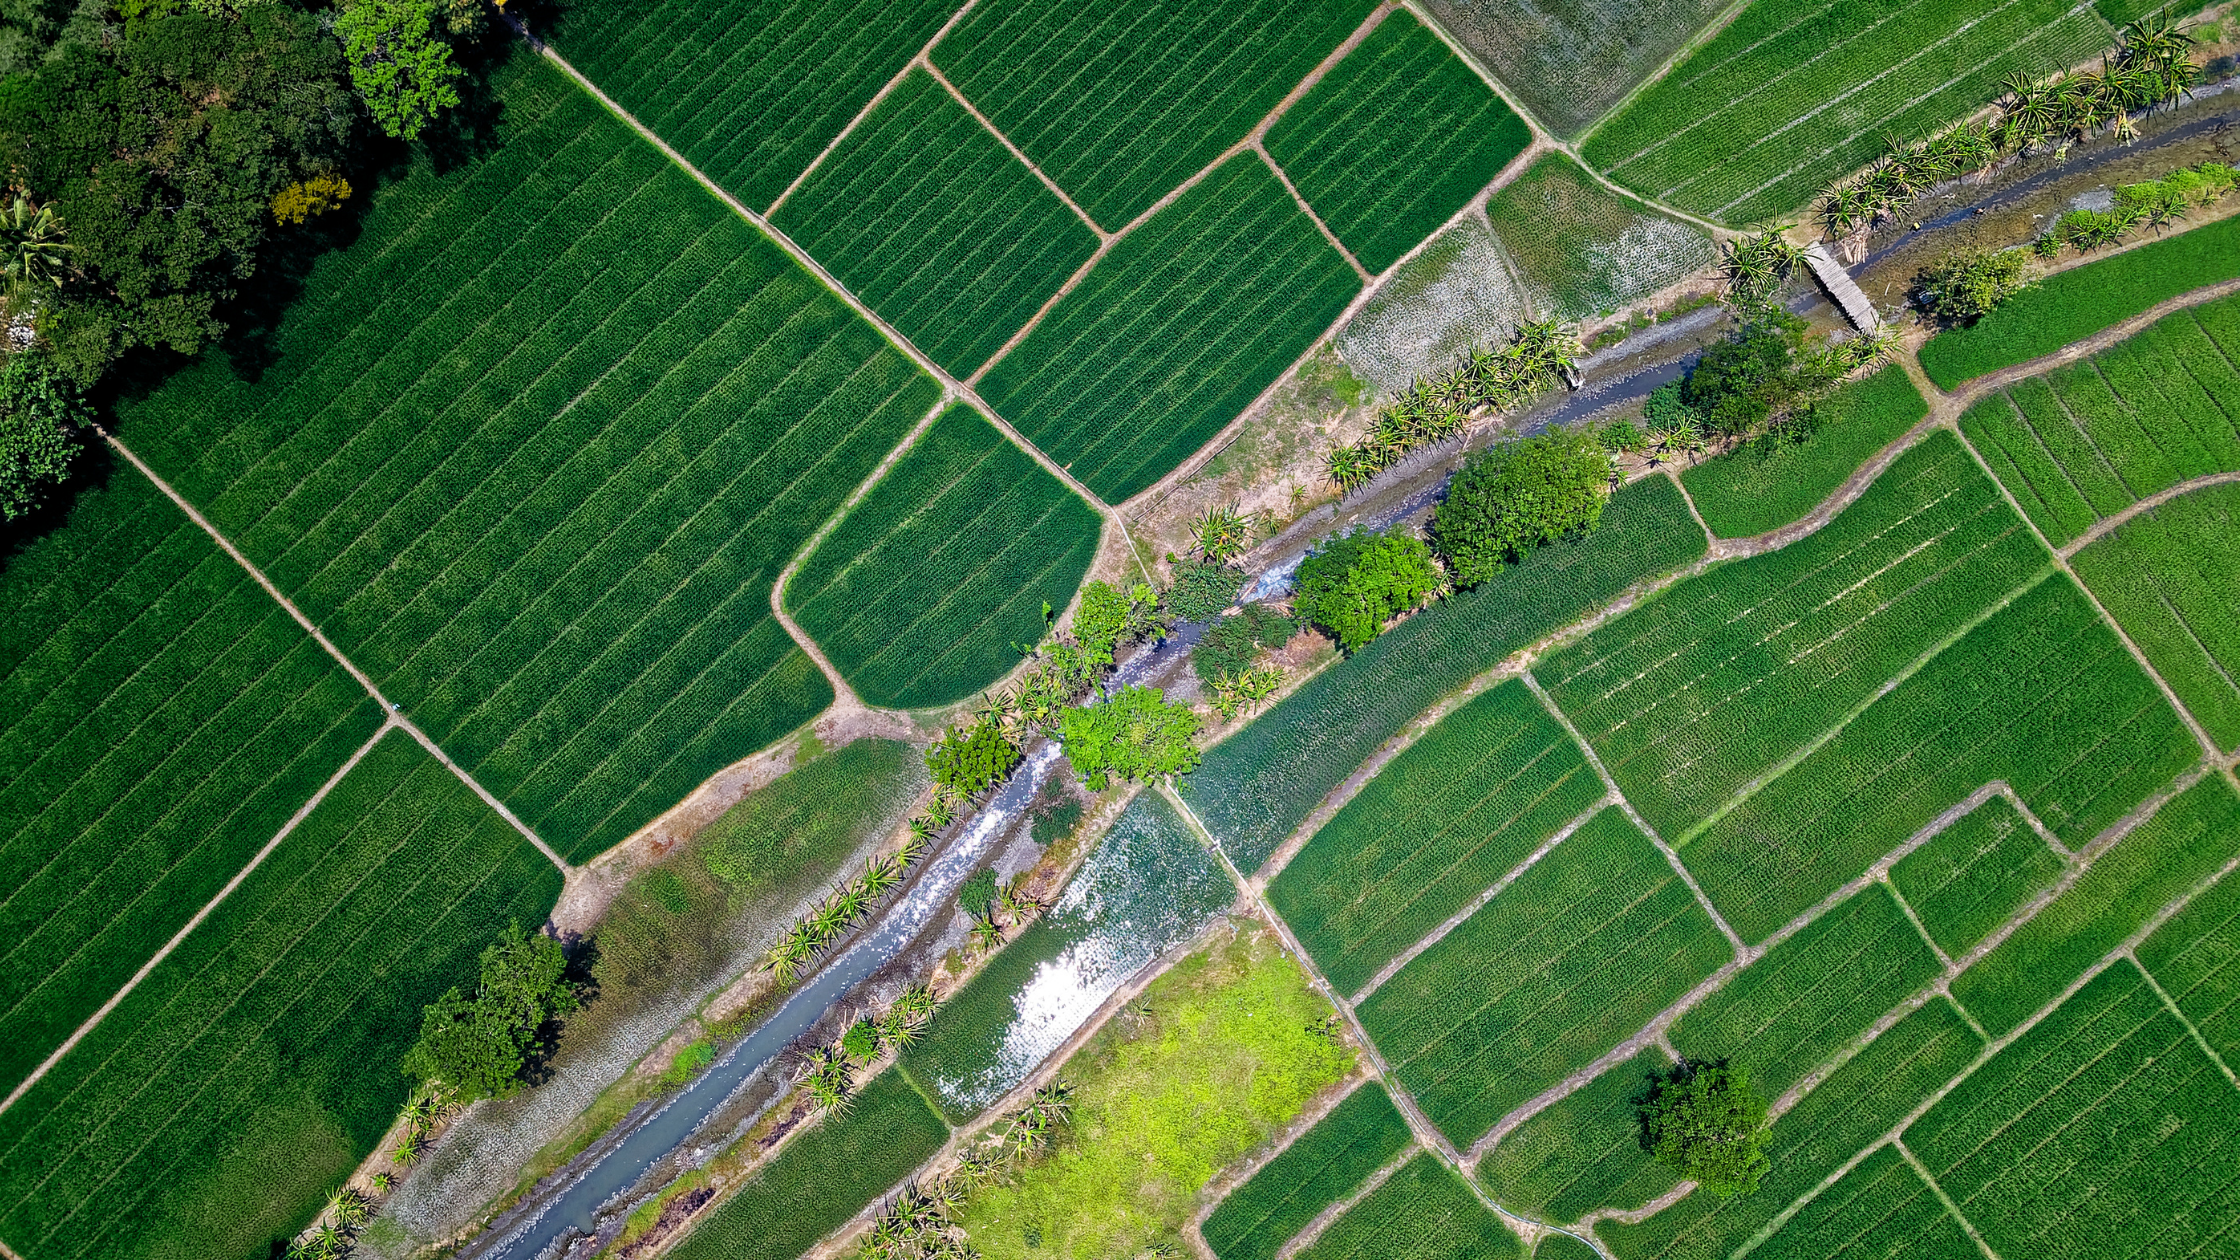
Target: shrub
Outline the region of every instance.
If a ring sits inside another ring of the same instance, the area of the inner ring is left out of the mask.
[[[1053,842],[1071,834],[1080,822],[1085,811],[1082,800],[1070,792],[1061,792],[1056,799],[1036,806],[1032,811],[1031,838],[1036,845],[1046,847]]]
[[[1925,313],[1947,325],[1969,325],[2033,283],[2025,275],[2029,259],[2020,249],[1952,255],[1918,273],[1913,285],[1913,298]]]
[[[1098,664],[1110,664],[1119,643],[1141,639],[1164,629],[1155,593],[1149,585],[1139,583],[1126,593],[1101,580],[1085,584],[1073,622],[1073,631],[1089,661]]]
[[[1256,663],[1259,649],[1278,647],[1289,640],[1298,628],[1294,620],[1268,604],[1257,603],[1244,608],[1238,615],[1222,618],[1209,627],[1192,651],[1193,666],[1201,682],[1211,687],[1218,677],[1241,675]]]
[[[1770,1137],[1766,1103],[1753,1091],[1749,1071],[1722,1060],[1713,1062],[1685,1060],[1655,1082],[1639,1104],[1640,1142],[1655,1158],[1723,1199],[1753,1192],[1770,1163],[1764,1150]]]
[[[1553,428],[1539,436],[1487,448],[1466,461],[1434,513],[1433,534],[1457,586],[1468,588],[1483,582],[1535,547],[1576,532],[1589,532],[1599,524],[1610,474],[1609,454],[1600,438],[1584,430]]]
[[[1182,561],[1174,565],[1174,581],[1162,596],[1162,610],[1174,619],[1185,622],[1197,622],[1216,616],[1236,602],[1246,576],[1240,568],[1224,564]]]
[[[1741,434],[1760,426],[1796,392],[1793,371],[1798,353],[1803,349],[1805,323],[1799,318],[1775,307],[1754,311],[1735,335],[1707,349],[1680,389],[1679,399],[1701,416],[1704,426],[1720,433]]]
[[[925,754],[926,765],[937,785],[961,796],[971,796],[1002,782],[1021,759],[1022,753],[993,720],[981,720],[965,730],[953,729],[945,733]]]
[[[1330,540],[1302,563],[1298,571],[1295,607],[1304,618],[1331,631],[1347,651],[1354,651],[1375,639],[1390,618],[1420,605],[1438,586],[1441,580],[1427,544],[1412,534],[1396,530],[1384,533],[1353,533]]]
[[[9,357],[0,371],[0,515],[11,520],[34,510],[48,487],[64,482],[80,449],[75,430],[91,420],[71,380],[53,371],[40,354],[19,353]]]
[[[1604,447],[1613,454],[1641,450],[1646,444],[1646,438],[1630,420],[1619,420],[1603,426],[1596,431],[1596,435]],[[1677,398],[1673,397],[1672,402],[1677,405]]]
[[[455,986],[425,1008],[421,1037],[404,1058],[401,1068],[409,1078],[446,1085],[460,1101],[509,1096],[519,1088],[525,1068],[552,1048],[542,1034],[552,1021],[579,1008],[576,991],[565,977],[566,961],[557,941],[542,934],[524,934],[516,922],[481,955],[479,985],[470,999]]]
[[[1193,741],[1199,729],[1199,716],[1186,705],[1167,702],[1157,689],[1132,685],[1101,705],[1067,709],[1061,720],[1060,736],[1065,755],[1093,792],[1105,790],[1114,774],[1133,780],[1155,775],[1184,773],[1196,767],[1201,756]]]
[[[878,1055],[879,1049],[879,1038],[877,1030],[868,1019],[859,1019],[847,1028],[839,1042],[839,1050],[856,1064],[867,1063]]]
[[[981,867],[973,872],[960,886],[957,898],[959,908],[969,917],[978,917],[986,913],[997,897],[999,882],[993,867]]]

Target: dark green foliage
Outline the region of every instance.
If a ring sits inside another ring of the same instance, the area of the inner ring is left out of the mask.
[[[1381,272],[1442,225],[1532,141],[1529,127],[1459,57],[1404,9],[1390,14],[1278,120],[1265,137],[1266,148],[1311,206],[1368,271]]]
[[[328,258],[262,344],[258,369],[211,355],[118,409],[125,439],[236,542],[414,721],[554,847],[581,860],[628,835],[719,769],[804,723],[831,700],[830,688],[772,615],[769,586],[795,553],[937,399],[938,389],[821,285],[542,58],[518,50],[493,72],[490,89],[503,106],[488,152],[439,172],[425,164],[371,196],[357,240]]]
[[[1257,664],[1260,648],[1281,648],[1297,631],[1300,624],[1270,604],[1256,603],[1244,607],[1237,615],[1221,618],[1208,627],[1192,650],[1192,663],[1198,679],[1210,688],[1223,674],[1235,677]]]
[[[1325,331],[1359,289],[1359,281],[1257,155],[1248,151],[1227,162],[1127,236],[979,383],[980,396],[1107,503],[1119,503],[1150,486],[1227,425]],[[1278,6],[1287,24],[1308,25],[1311,15],[1257,0],[1252,4],[1188,8],[1194,14],[1231,16]],[[1139,68],[1165,65],[1129,46],[1108,50]],[[1093,11],[1046,4],[1037,11],[1075,16]],[[997,6],[975,10],[964,26],[1005,12]],[[1113,22],[1141,15],[1133,9],[1108,11]]]
[[[1923,371],[1941,388],[1949,390],[1968,379],[2043,356],[2192,289],[2240,275],[2240,218],[2228,217],[2093,263],[2055,274],[1970,327],[1949,330],[1931,338],[1920,350]]]
[[[1914,909],[1928,933],[1948,955],[1959,957],[1985,938],[2024,904],[2027,899],[2060,877],[2067,865],[2003,796],[1993,796],[1896,863],[1889,874],[1893,884]]]
[[[1080,798],[1070,792],[1061,792],[1055,800],[1038,803],[1032,811],[1031,837],[1038,846],[1045,846],[1071,835],[1085,814],[1085,806]]]
[[[334,33],[342,41],[352,81],[377,125],[391,137],[415,139],[440,111],[461,103],[455,83],[461,72],[442,33],[437,30],[442,8],[436,0],[345,0],[334,19]]]
[[[955,702],[986,686],[1017,664],[1017,645],[1042,638],[1041,604],[1065,605],[1095,554],[1102,522],[1094,510],[974,411],[961,405],[946,412],[819,544],[786,586],[787,607],[868,703],[900,707],[923,707]]]
[[[1706,430],[1737,435],[1752,432],[1766,423],[1776,409],[1788,405],[1799,393],[1796,359],[1804,347],[1804,321],[1775,306],[1753,311],[1735,334],[1708,347],[1687,377],[1679,396],[1700,418]]]
[[[842,1053],[857,1064],[867,1063],[879,1054],[879,1039],[877,1030],[868,1019],[859,1019],[848,1027],[837,1044]]]
[[[0,1121],[0,1238],[34,1256],[189,1256],[250,1260],[305,1225],[390,1128],[409,1086],[394,1068],[420,1028],[421,1007],[449,988],[474,981],[477,953],[510,922],[540,922],[560,893],[560,873],[456,776],[403,731],[391,731],[248,878]]]
[[[1951,255],[1924,269],[1915,277],[1912,298],[1925,313],[1947,325],[1971,325],[2029,286],[2027,254],[2019,249]]]
[[[1309,1130],[1232,1191],[1205,1220],[1200,1231],[1220,1260],[1272,1260],[1278,1249],[1324,1209],[1348,1194],[1373,1172],[1394,1158],[1413,1141],[1411,1132],[1381,1084],[1371,1081],[1358,1087]]]
[[[1089,664],[1111,665],[1117,646],[1163,633],[1167,623],[1161,618],[1157,595],[1147,583],[1137,583],[1127,593],[1102,580],[1089,582],[1082,589],[1071,627]]]
[[[632,115],[750,207],[765,211],[933,36],[957,7],[946,0],[730,0],[687,9],[645,6],[625,0],[573,0],[561,8],[549,36],[569,61]]]
[[[72,464],[81,451],[78,430],[93,419],[79,396],[74,382],[53,368],[45,356],[32,351],[10,354],[0,369],[0,517],[12,521],[33,511],[51,487],[66,481]]]
[[[1660,1162],[1719,1198],[1730,1198],[1755,1192],[1770,1162],[1765,1151],[1771,1136],[1767,1126],[1767,1105],[1755,1087],[1748,1067],[1723,1061],[1687,1060],[1663,1074],[1639,1104],[1642,1145]]]
[[[1379,635],[1389,619],[1419,607],[1440,584],[1440,574],[1427,543],[1405,528],[1384,532],[1354,532],[1326,541],[1299,565],[1293,606],[1303,618],[1330,631],[1348,652],[1357,651]]]
[[[1204,766],[1183,786],[1195,810],[1241,868],[1251,872],[1367,756],[1440,697],[1514,652],[1650,575],[1677,569],[1702,555],[1706,540],[1668,479],[1651,477],[1613,495],[1600,530],[1588,537],[1553,544],[1476,590],[1458,594],[1409,619],[1359,653],[1315,676],[1271,710],[1209,751]]]
[[[1097,248],[1097,235],[929,75],[913,70],[780,207],[773,221],[936,362],[963,377],[987,361]]]
[[[2240,619],[2230,615],[2240,604],[2240,566],[2232,543],[2240,536],[2240,485],[2227,484],[2196,490],[2131,519],[2071,558],[2077,572],[2221,749],[2240,747]]]
[[[2137,958],[2209,1044],[2229,1064],[2240,1055],[2240,880],[2229,875],[2202,893],[2138,947]]]
[[[1162,595],[1162,609],[1181,622],[1202,621],[1215,616],[1236,603],[1246,576],[1241,569],[1228,565],[1187,561],[1178,561],[1174,566],[1174,581]]]
[[[520,1088],[524,1071],[553,1051],[550,1024],[579,1008],[575,987],[563,977],[568,964],[556,940],[539,932],[525,936],[516,922],[481,955],[478,985],[470,997],[455,985],[426,1007],[419,1039],[402,1059],[402,1070],[409,1080],[435,1082],[460,1101],[509,1096]]]
[[[1117,231],[1249,132],[1369,15],[1371,0],[1246,0],[1211,7],[1182,0],[1143,0],[1124,6],[1083,6],[1007,0],[972,8],[934,51],[933,60],[968,99],[1107,231]]]
[[[827,1114],[783,1145],[776,1156],[696,1226],[670,1254],[685,1260],[793,1260],[823,1236],[895,1186],[948,1139],[950,1131],[900,1071],[889,1070],[862,1087],[845,1114]]]
[[[987,913],[997,896],[999,881],[992,867],[979,867],[960,886],[957,896],[958,908],[969,916],[976,917]]]
[[[925,752],[926,765],[935,783],[959,795],[969,797],[992,788],[1007,778],[1022,756],[1018,747],[995,722],[983,720],[967,728],[951,728]]]
[[[128,467],[111,469],[104,483],[77,489],[44,534],[22,544],[0,570],[0,878],[9,890],[0,914],[0,1079],[11,1087],[56,1048],[246,864],[378,728],[374,701],[231,559],[147,480]]]
[[[1856,1256],[1903,1257],[1907,1260],[1981,1260],[1982,1254],[1960,1224],[1894,1146],[1881,1147],[1812,1200],[1751,1255],[1772,1260],[1829,1260]]]
[[[1201,718],[1187,705],[1167,702],[1158,689],[1131,685],[1099,705],[1068,708],[1062,716],[1060,735],[1066,757],[1091,791],[1105,791],[1114,775],[1130,780],[1185,773],[1197,766],[1200,755],[1194,743]]]
[[[1680,476],[1700,514],[1716,536],[1734,538],[1759,535],[1801,519],[1834,492],[1861,464],[1911,429],[1927,414],[1928,403],[1903,369],[1891,365],[1856,383],[1847,384],[1813,405],[1809,424],[1789,426],[1747,441],[1731,453],[1687,468]]]
[[[1313,1245],[1296,1254],[1303,1260],[1506,1260],[1523,1257],[1523,1247],[1497,1215],[1482,1206],[1454,1170],[1428,1152],[1414,1158],[1330,1226]]]
[[[1522,441],[1498,443],[1472,455],[1457,472],[1433,515],[1432,534],[1456,586],[1477,586],[1539,546],[1567,536],[1592,532],[1599,524],[1611,476],[1609,455],[1598,436],[1586,430],[1556,427]]]
[[[1634,1210],[1673,1188],[1679,1178],[1640,1147],[1639,1100],[1672,1064],[1662,1051],[1653,1047],[1608,1071],[1528,1118],[1480,1160],[1476,1175],[1495,1199],[1511,1209],[1554,1221],[1574,1221],[1600,1206]]]

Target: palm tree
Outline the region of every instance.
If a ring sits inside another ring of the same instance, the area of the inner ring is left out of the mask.
[[[52,287],[59,290],[72,248],[64,241],[64,227],[51,204],[38,208],[20,188],[10,202],[0,203],[0,282],[10,303]]]
[[[2008,97],[2003,106],[2001,126],[2005,145],[2025,155],[2030,146],[2048,136],[2059,123],[2061,115],[2053,81],[2045,76],[2027,77],[2017,74],[2009,77],[2004,84]]]
[[[1254,522],[1253,514],[1240,513],[1234,505],[1210,507],[1193,519],[1190,525],[1194,548],[1210,563],[1225,564],[1242,554],[1250,544],[1250,536]]]
[[[1376,470],[1360,446],[1341,445],[1332,448],[1326,457],[1326,472],[1342,493],[1349,493],[1366,483]]]
[[[875,898],[882,896],[899,885],[903,878],[901,866],[892,856],[880,855],[867,860],[858,884],[868,898]]]

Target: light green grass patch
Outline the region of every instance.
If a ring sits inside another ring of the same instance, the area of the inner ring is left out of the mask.
[[[1535,306],[1550,316],[1574,321],[1623,309],[1717,262],[1718,252],[1708,232],[1692,224],[1654,212],[1603,187],[1563,152],[1549,152],[1489,198],[1485,213],[1523,279]]]

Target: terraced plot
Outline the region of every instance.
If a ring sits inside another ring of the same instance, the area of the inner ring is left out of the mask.
[[[1652,843],[1614,807],[1598,815],[1437,944],[1412,961],[1357,1008],[1364,1026],[1428,1116],[1457,1146],[1467,1147],[1513,1108],[1591,1061],[1734,957],[1728,943]]]
[[[2236,1092],[2128,962],[2119,961],[1966,1080],[1908,1129],[1905,1140],[1993,1250],[2009,1260],[2051,1260],[2076,1254],[2085,1239],[2094,1255],[2214,1255],[2230,1252],[2240,1235],[2240,1092]],[[2079,1193],[2079,1178],[2088,1178],[2092,1193]]]
[[[1504,1260],[1525,1255],[1520,1242],[1493,1213],[1481,1206],[1457,1173],[1433,1156],[1424,1153],[1408,1163],[1331,1225],[1311,1246],[1297,1253],[1303,1260]]]
[[[769,586],[796,550],[938,398],[937,387],[823,287],[540,58],[521,52],[494,73],[503,115],[493,150],[443,173],[422,167],[376,194],[355,243],[324,258],[269,341],[270,359],[254,379],[209,355],[147,398],[119,406],[123,435],[231,538],[421,726],[555,848],[580,860],[620,840],[720,768],[806,721],[830,702],[831,690],[771,615]]]
[[[584,0],[561,9],[550,36],[559,51],[603,91],[715,181],[754,209],[766,209],[938,31],[958,6],[954,0],[729,0],[688,10],[646,7],[617,0]]]
[[[1867,163],[1884,149],[1884,135],[1925,135],[1973,113],[1997,95],[2005,76],[2076,64],[2114,41],[2112,27],[2071,0],[1817,0],[1753,0],[1731,23],[1595,129],[1582,147],[1587,160],[1644,195],[1733,224],[1746,224],[1796,209],[1832,180]]]
[[[1409,1128],[1381,1085],[1373,1081],[1360,1085],[1332,1111],[1229,1194],[1201,1225],[1201,1233],[1220,1260],[1272,1260],[1279,1249],[1326,1208],[1351,1193],[1372,1173],[1395,1158],[1414,1141]]]
[[[1405,9],[1393,12],[1270,128],[1264,145],[1311,206],[1368,271],[1382,272],[1449,219],[1532,141],[1529,127],[1477,75]]]
[[[1634,0],[1621,6],[1587,0],[1426,0],[1425,8],[1548,127],[1561,136],[1574,137],[1664,63],[1725,6],[1714,0]]]
[[[968,376],[999,349],[1097,248],[1097,235],[924,70],[913,70],[819,165],[770,220],[931,358],[959,377]]]
[[[2240,621],[2230,614],[2240,606],[2240,562],[2235,562],[2233,540],[2240,537],[2240,484],[2229,483],[2189,492],[2129,520],[2072,557],[2076,571],[2221,749],[2240,747]]]
[[[2196,761],[2201,752],[2174,712],[2065,575],[2045,579],[1946,649],[1791,768],[1747,798],[1682,849],[1682,859],[1744,939],[1761,939],[1902,843],[1985,783],[2004,780],[2063,843],[2077,849]]]
[[[977,4],[934,51],[933,60],[971,101],[1101,226],[1115,232],[1241,139],[1359,26],[1374,8],[1373,0],[1247,0],[1213,7],[1176,0],[1144,0],[1124,6],[1077,6],[1037,0]]]
[[[1509,680],[1449,715],[1382,769],[1291,860],[1268,889],[1269,898],[1339,993],[1353,993],[1386,963],[1429,933],[1604,796],[1603,786],[1569,737],[1521,682]]]
[[[1980,1260],[1982,1254],[1963,1228],[1894,1146],[1884,1146],[1816,1196],[1750,1255],[1771,1260],[1854,1260],[1902,1256],[1912,1260]]]
[[[1773,434],[1745,444],[1730,453],[1689,467],[1680,475],[1690,497],[1714,535],[1726,538],[1752,537],[1798,521],[1827,499],[1866,461],[1913,428],[1927,413],[1928,403],[1901,367],[1891,366],[1841,388],[1814,407],[1815,432],[1800,443]]]
[[[2229,1067],[2240,1058],[2240,880],[2229,875],[2204,892],[2138,947],[2136,957]]]
[[[2044,568],[2044,553],[1957,442],[1938,434],[1904,454],[1828,526],[1789,546],[1711,570],[1597,630],[1534,668],[1560,708],[1577,724],[1634,806],[1675,844],[1745,785],[1837,724],[1916,658]]]
[[[988,403],[1107,503],[1118,503],[1146,489],[1214,436],[1318,338],[1357,292],[1357,278],[1257,155],[1247,152],[1232,159],[1117,244],[1015,349],[995,364],[978,388]]]
[[[1372,752],[1445,693],[1645,578],[1676,569],[1703,555],[1705,540],[1676,488],[1660,477],[1636,482],[1611,497],[1596,533],[1546,546],[1478,588],[1448,598],[1397,626],[1345,661],[1323,671],[1249,725],[1208,751],[1200,768],[1182,786],[1195,811],[1242,869],[1251,872]]]
[[[968,406],[948,410],[819,544],[786,585],[787,606],[865,701],[881,706],[918,707],[956,702],[987,686],[1019,663],[1015,644],[1036,642],[1044,630],[1042,607],[1065,608],[1096,552],[1102,521],[1097,512]]]
[[[2004,796],[1993,796],[1895,864],[1889,873],[1893,884],[1919,917],[1931,938],[1949,955],[1958,957],[1985,939],[2037,892],[2051,885],[2068,867]]]
[[[1575,1221],[1597,1208],[1636,1209],[1678,1185],[1679,1177],[1641,1148],[1638,1101],[1649,1093],[1654,1077],[1673,1065],[1661,1050],[1653,1048],[1603,1074],[1524,1121],[1481,1158],[1475,1173],[1488,1192],[1506,1207],[1552,1221]]]
[[[131,468],[117,468],[103,486],[78,492],[64,522],[7,557],[0,571],[0,889],[0,1092],[15,1085],[51,1053],[248,862],[378,728],[381,715],[366,692],[181,511]]]
[[[330,1191],[367,1155],[394,1119],[409,1084],[394,1067],[419,1031],[421,1008],[452,985],[474,981],[478,952],[510,922],[533,928],[545,918],[560,892],[559,872],[452,773],[402,731],[390,731],[238,889],[0,1121],[0,1235],[21,1254],[44,1257],[259,1254],[309,1221]]]
[[[1651,211],[1599,185],[1567,155],[1553,151],[1487,199],[1486,214],[1539,310],[1546,316],[1575,320],[1623,309],[1714,263],[1719,255],[1707,231]]]

